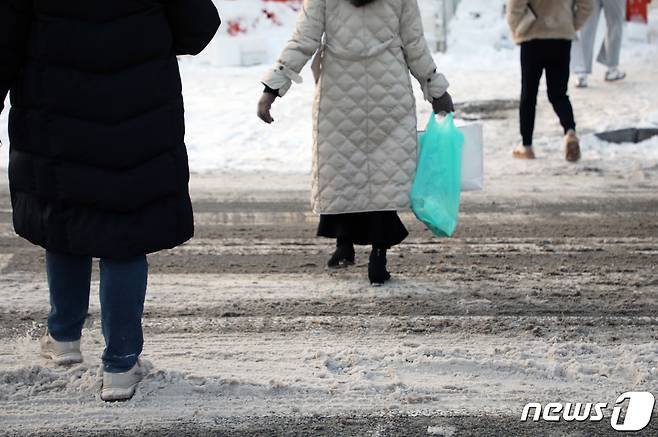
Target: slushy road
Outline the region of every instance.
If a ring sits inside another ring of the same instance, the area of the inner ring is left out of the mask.
[[[525,402],[613,402],[624,391],[658,391],[658,271],[658,195],[654,187],[622,186],[618,181],[580,169],[569,175],[569,189],[559,190],[562,175],[535,191],[533,176],[519,177],[481,193],[464,195],[460,228],[454,239],[436,239],[408,214],[402,215],[411,232],[410,239],[389,254],[394,281],[385,287],[371,288],[366,280],[367,249],[357,251],[357,266],[343,271],[328,271],[324,265],[333,245],[314,237],[317,218],[308,211],[306,175],[245,174],[192,176],[197,226],[196,238],[183,247],[150,256],[151,278],[144,323],[146,342],[144,356],[153,368],[133,401],[123,404],[105,404],[97,398],[99,357],[102,347],[95,282],[89,319],[83,337],[85,364],[60,370],[38,357],[38,337],[43,332],[48,306],[42,251],[12,234],[9,193],[0,196],[0,434],[13,435],[413,435],[615,435],[608,418],[597,423],[522,423],[519,418]],[[655,419],[643,435],[655,435],[658,425]],[[519,191],[508,188],[518,184],[527,188]]]

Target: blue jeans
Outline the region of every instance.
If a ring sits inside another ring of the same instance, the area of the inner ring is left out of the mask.
[[[106,346],[102,358],[105,371],[114,373],[128,371],[134,366],[143,349],[142,318],[147,285],[148,265],[145,255],[127,259],[100,259],[100,295],[102,330]],[[83,325],[88,313],[92,263],[92,258],[58,254],[47,251],[46,256],[46,267],[50,292],[51,310],[48,319],[49,334],[57,341],[76,341],[80,339]]]

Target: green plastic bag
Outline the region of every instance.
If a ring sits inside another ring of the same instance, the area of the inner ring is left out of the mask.
[[[412,209],[417,218],[427,226],[437,236],[452,236],[457,226],[461,191],[461,169],[462,149],[464,142],[464,134],[454,125],[453,114],[448,114],[442,121],[438,122],[433,112],[424,132],[419,135],[419,152],[417,168],[411,194],[411,203]]]

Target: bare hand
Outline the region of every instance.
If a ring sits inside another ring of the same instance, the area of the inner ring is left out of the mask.
[[[436,114],[445,113],[450,113],[455,111],[454,104],[452,98],[448,92],[445,92],[442,96],[433,100],[432,105],[433,109]]]
[[[261,97],[258,103],[258,117],[266,123],[271,124],[274,120],[271,115],[270,111],[272,105],[277,96],[271,93],[264,92]]]

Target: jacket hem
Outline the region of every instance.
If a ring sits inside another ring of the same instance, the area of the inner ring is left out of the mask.
[[[150,247],[144,247],[143,250],[131,250],[112,252],[114,251],[96,250],[82,250],[78,251],[58,245],[50,244],[27,236],[17,232],[19,236],[34,245],[42,248],[45,250],[67,255],[78,256],[86,256],[94,258],[121,259],[135,256],[146,255],[166,250],[170,250],[182,245],[189,241],[193,238],[193,231],[189,236],[185,236],[170,243],[154,245]]]
[[[549,35],[535,36],[519,37],[515,37],[514,40],[515,44],[519,45],[525,42],[536,40],[568,40],[572,41],[576,39],[576,34],[570,36],[560,35]]]
[[[361,213],[380,212],[388,212],[386,211],[402,212],[411,211],[410,205],[405,207],[381,208],[365,209],[347,210],[339,212],[326,212],[320,211],[316,208],[313,209],[313,213],[317,215],[330,215],[353,214]]]

